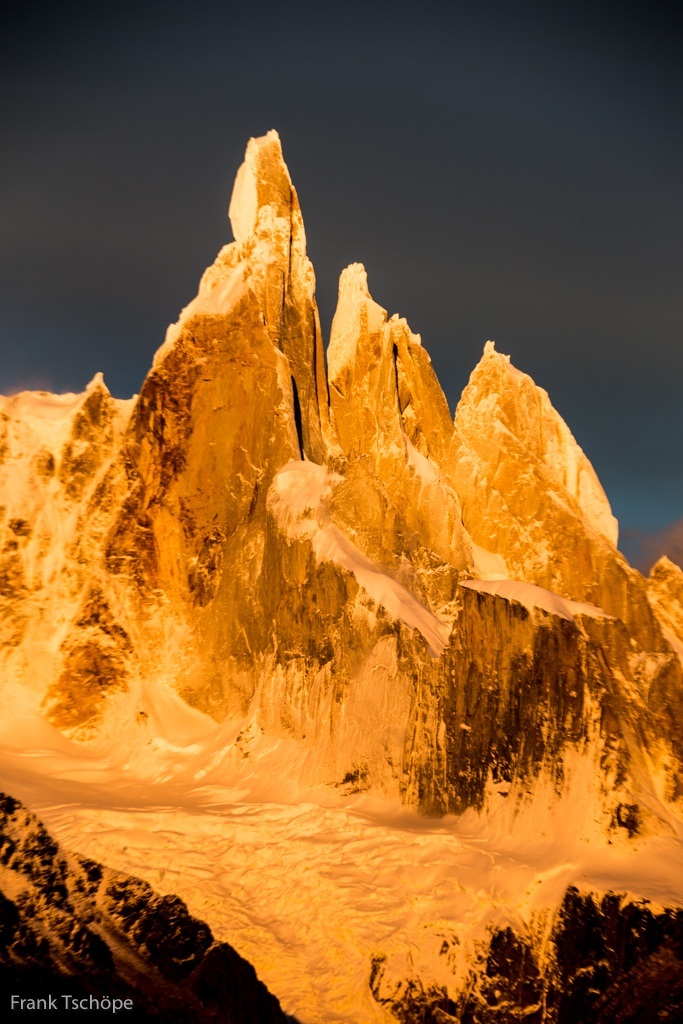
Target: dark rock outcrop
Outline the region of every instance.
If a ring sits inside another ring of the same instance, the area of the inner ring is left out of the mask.
[[[407,978],[398,983],[384,984],[385,963],[380,956],[373,961],[369,983],[376,999],[387,1007],[401,1024],[601,1024],[676,1024],[683,1019],[683,910],[667,910],[611,892],[603,895],[583,893],[571,886],[544,942],[536,935],[519,933],[508,927],[493,930],[460,994],[453,998],[444,987],[426,986],[417,978]]]
[[[190,915],[184,903],[175,896],[159,896],[147,883],[108,869],[92,861],[62,850],[32,813],[11,797],[0,793],[0,993],[5,1001],[13,995],[36,1000],[53,996],[60,1012],[66,1010],[64,995],[85,1000],[131,1000],[133,1009],[121,1010],[124,1019],[177,1024],[281,1024],[292,1023],[249,965],[230,945],[215,940],[208,926]],[[79,1009],[79,1019],[90,1011]]]

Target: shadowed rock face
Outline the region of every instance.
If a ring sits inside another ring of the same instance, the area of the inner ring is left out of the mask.
[[[663,653],[657,662],[640,652],[624,624],[616,619],[578,613],[573,621],[493,594],[461,588],[449,644],[438,661],[421,654],[413,634],[402,632],[397,649],[397,675],[411,680],[411,710],[404,754],[403,799],[429,813],[460,813],[469,807],[484,809],[493,791],[515,803],[542,775],[559,795],[572,784],[582,759],[593,765],[576,796],[585,815],[581,828],[599,815],[606,828],[621,826],[619,807],[632,803],[646,774],[637,751],[655,743],[664,723],[677,757],[683,754],[683,736],[679,722],[681,666],[673,652]],[[677,799],[678,775],[674,769],[667,778],[667,799]],[[658,828],[650,812],[643,810],[639,825]],[[640,783],[632,777],[633,765],[644,772]]]
[[[3,673],[18,686],[31,686],[53,722],[77,737],[92,736],[110,720],[134,721],[141,688],[163,682],[217,721],[248,714],[257,728],[301,743],[302,781],[367,789],[436,814],[519,799],[541,777],[549,800],[566,791],[577,761],[596,765],[587,819],[655,829],[682,792],[683,678],[679,570],[659,567],[648,584],[616,551],[616,523],[592,467],[544,392],[488,344],[456,411],[455,425],[421,339],[372,300],[361,265],[343,271],[326,368],[301,213],[275,132],[250,142],[229,209],[235,241],[222,249],[162,346],[135,402],[115,403],[97,377],[84,396],[16,396],[3,402],[0,441],[0,590]],[[485,587],[503,576],[529,585],[519,596]],[[648,810],[626,812],[619,806],[638,806],[646,790]],[[561,599],[584,603],[574,613]]]
[[[643,902],[632,902],[625,896],[609,894],[601,898],[570,888],[542,943],[532,930],[525,934],[507,928],[493,929],[481,947],[479,961],[463,986],[463,994],[457,999],[450,998],[446,989],[423,984],[418,977],[400,979],[398,983],[388,975],[386,959],[379,956],[373,963],[370,983],[374,996],[403,1024],[513,1024],[521,1021],[539,1024],[651,1024],[679,1021],[683,1014],[683,912],[662,911]],[[457,941],[443,940],[442,955],[447,959]]]
[[[147,883],[109,870],[94,862],[62,850],[34,815],[11,797],[0,794],[0,992],[5,996],[17,994],[36,999],[51,993],[63,1010],[62,996],[131,999],[136,1009],[132,1019],[155,1021],[285,1024],[287,1020],[277,1001],[257,978],[253,968],[228,945],[215,941],[208,926],[190,916],[183,902],[175,896],[158,896]]]

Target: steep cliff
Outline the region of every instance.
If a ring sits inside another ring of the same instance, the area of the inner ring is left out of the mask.
[[[112,399],[100,374],[96,375],[83,394],[54,395],[43,392],[25,392],[0,400],[0,658],[5,693],[17,683],[38,694],[59,671],[59,647],[78,606],[82,591],[99,557],[102,539],[85,549],[81,558],[73,558],[73,541],[93,504],[98,510],[90,531],[97,537],[99,523],[106,529],[112,520],[108,508],[99,502],[98,490],[120,448],[134,402]]]
[[[672,646],[682,655],[683,637],[683,570],[664,555],[653,565],[647,584],[648,598],[653,609],[664,629],[669,631],[667,637]]]
[[[631,568],[616,548],[618,528],[607,499],[589,461],[550,402],[548,395],[489,342],[463,393],[455,415],[453,466],[456,488],[462,500],[464,521],[475,542],[502,555],[510,575],[578,600],[589,601],[626,622],[636,639],[656,651],[666,649],[647,602],[643,576]]]

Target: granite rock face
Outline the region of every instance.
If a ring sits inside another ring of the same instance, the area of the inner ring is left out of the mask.
[[[647,584],[649,601],[665,630],[669,630],[667,637],[670,643],[677,649],[677,645],[683,644],[683,570],[664,555],[652,566]]]
[[[331,422],[347,475],[364,468],[366,477],[358,482],[358,495],[348,494],[346,505],[355,508],[370,480],[385,492],[395,516],[394,535],[383,534],[383,549],[376,552],[385,559],[390,552],[410,561],[418,545],[457,570],[468,570],[472,565],[471,545],[463,527],[459,498],[441,468],[452,430],[449,407],[418,336],[413,335],[404,319],[391,317],[369,296],[365,269],[356,263],[345,270],[340,280],[338,304],[332,327],[328,356]],[[359,514],[358,531],[368,528]]]
[[[100,374],[96,375],[83,394],[52,395],[42,392],[20,394],[0,399],[0,660],[4,685],[19,679],[26,682],[26,672],[37,673],[47,681],[59,672],[59,659],[54,657],[68,620],[75,614],[84,584],[101,552],[101,541],[84,550],[81,559],[70,558],[73,535],[80,530],[93,496],[118,452],[133,403],[112,399]],[[98,519],[110,523],[108,508],[100,508]]]
[[[624,620],[637,640],[653,650],[664,649],[661,633],[648,608],[644,579],[616,549],[618,528],[607,499],[591,465],[543,390],[488,343],[456,410],[453,461],[457,489],[462,501],[464,521],[475,543],[502,555],[510,575],[579,601],[587,601]]]

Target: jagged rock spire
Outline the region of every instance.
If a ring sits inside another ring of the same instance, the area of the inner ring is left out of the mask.
[[[328,401],[320,323],[315,297],[315,277],[312,265],[306,254],[306,239],[298,198],[283,158],[278,132],[270,131],[265,136],[249,140],[244,161],[237,174],[228,213],[236,241],[224,247],[202,277],[198,294],[183,311],[178,322],[170,327],[165,343],[154,358],[158,367],[180,337],[185,324],[198,314],[226,316],[246,292],[270,340],[288,359],[301,455],[321,464],[325,459],[324,435],[327,429]]]
[[[511,575],[577,600],[589,601],[626,621],[642,641],[658,647],[662,638],[648,606],[642,579],[616,549],[618,525],[593,467],[543,389],[487,342],[481,359],[470,378],[456,410],[452,464],[466,528],[475,543],[502,556]]]
[[[323,427],[327,412],[327,395],[320,324],[315,297],[315,277],[312,265],[306,254],[306,238],[298,197],[283,158],[278,132],[270,131],[265,136],[250,140],[243,163],[238,171],[229,208],[229,214],[236,242],[250,262],[248,280],[260,300],[267,328],[272,340],[288,358],[292,373],[295,405],[303,453],[313,461],[322,462],[324,458]]]
[[[471,565],[471,546],[462,526],[460,506],[443,459],[452,430],[447,402],[419,337],[411,332],[406,321],[396,316],[391,317],[371,298],[364,266],[355,263],[344,270],[340,278],[338,303],[332,326],[328,355],[331,426],[342,454],[350,461],[373,466],[374,474],[398,512],[402,528],[453,567],[463,570]]]
[[[548,483],[568,495],[588,525],[615,547],[618,539],[618,523],[612,512],[606,495],[590,462],[576,441],[567,425],[554,408],[546,391],[536,385],[530,376],[518,370],[511,364],[510,357],[497,351],[493,341],[487,341],[482,358],[473,372],[458,408],[456,420],[461,433],[474,439],[482,437],[482,419],[486,419],[495,400],[496,404],[495,419],[518,440],[531,457],[544,467],[548,475]]]

